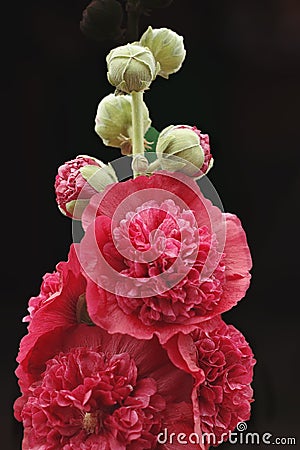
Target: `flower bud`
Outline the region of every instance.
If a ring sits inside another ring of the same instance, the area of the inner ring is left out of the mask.
[[[139,92],[149,88],[150,85],[155,78],[159,70],[159,65],[155,60],[153,55],[150,50],[137,44],[128,44],[111,50],[106,59],[108,70],[107,76],[110,83],[119,91],[123,93]]]
[[[108,185],[118,181],[117,177],[111,165],[107,165],[93,157],[84,155],[80,155],[74,159],[66,162],[58,169],[55,181],[55,186],[56,200],[59,208],[63,214],[76,220],[80,220],[83,211],[88,204],[90,199],[94,194],[103,190]]]
[[[207,169],[210,164],[211,158],[210,151],[205,162],[205,154],[201,144],[200,132],[197,128],[184,125],[179,125],[175,126],[171,125],[163,130],[160,134],[157,142],[156,151],[157,157],[161,167],[166,170],[177,171],[181,171],[192,177],[200,177],[204,173],[201,168],[205,167]]]
[[[160,67],[158,74],[164,78],[168,78],[170,74],[177,72],[181,67],[186,55],[186,51],[183,42],[183,37],[179,35],[175,32],[167,28],[152,29],[151,25],[142,36],[139,42],[142,45],[150,49],[154,56],[155,60],[159,63]]]
[[[201,131],[195,126],[192,127],[187,125],[182,125],[178,128],[189,129],[196,133],[200,140],[200,144],[204,152],[204,161],[202,166],[201,169],[202,174],[206,174],[212,168],[214,160],[210,151],[209,135],[201,133]]]
[[[93,0],[88,5],[83,12],[81,21],[80,22],[80,28],[84,35],[91,39],[101,42],[107,40],[112,40],[116,41],[121,38],[123,31],[121,28],[123,17],[123,12],[121,4],[116,0]]]
[[[136,154],[138,155],[134,155],[132,163],[132,168],[133,172],[135,172],[139,174],[144,174],[146,173],[149,166],[149,164],[148,160],[145,156],[141,154]]]
[[[120,148],[123,155],[130,155],[132,152],[132,99],[130,95],[115,96],[114,94],[110,94],[101,100],[98,106],[95,121],[95,130],[105,145]],[[151,120],[149,117],[149,112],[145,103],[143,101],[143,134],[145,134],[151,124]]]

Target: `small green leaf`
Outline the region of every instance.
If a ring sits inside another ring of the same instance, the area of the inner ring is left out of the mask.
[[[148,148],[146,148],[146,151],[153,152],[155,152],[157,142],[160,132],[155,129],[154,127],[150,127],[147,131],[144,137],[149,144]]]

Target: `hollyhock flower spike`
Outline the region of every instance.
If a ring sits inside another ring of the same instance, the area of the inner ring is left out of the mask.
[[[194,409],[195,431],[201,434],[205,433],[214,439],[209,442],[214,445],[226,441],[239,422],[247,421],[250,417],[250,407],[253,400],[253,392],[251,385],[253,378],[253,368],[255,361],[252,350],[242,334],[232,325],[227,325],[219,316],[211,320],[203,323],[200,327],[188,335],[178,334],[172,338],[165,346],[173,363],[178,367],[194,376],[195,380],[194,387],[191,395]]]
[[[38,295],[29,298],[26,334],[20,342],[16,373],[21,393],[14,405],[15,418],[23,423],[24,431],[22,450],[181,450],[184,443],[186,450],[205,450],[226,440],[238,423],[249,419],[253,392],[251,386],[255,361],[251,348],[238,330],[222,321],[221,314],[234,306],[244,297],[250,282],[252,261],[245,233],[237,216],[225,212],[203,194],[195,180],[207,174],[213,163],[208,136],[194,126],[172,125],[159,132],[153,128],[143,96],[158,75],[166,78],[180,69],[185,57],[183,38],[169,29],[149,27],[139,40],[111,50],[106,58],[108,80],[117,89],[99,103],[94,128],[105,145],[119,147],[124,156],[114,166],[123,181],[119,181],[113,167],[87,155],[80,155],[59,167],[55,182],[56,201],[60,210],[69,217],[81,221],[83,236],[70,246],[67,261],[58,262],[54,271],[44,274]],[[93,1],[86,9],[84,31],[102,17],[97,17],[110,3]],[[140,11],[172,2],[146,1],[128,3],[127,16]],[[115,23],[120,27],[123,9],[112,1]],[[216,439],[210,443],[205,435]]]
[[[87,280],[86,296],[89,313],[93,322],[112,333],[116,332],[127,333],[139,339],[150,339],[155,333],[163,343],[178,332],[189,333],[204,321],[230,309],[245,295],[250,279],[251,258],[244,231],[237,217],[231,214],[224,214],[203,196],[197,184],[186,175],[164,172],[112,185],[104,192],[93,197],[83,216],[83,225],[86,231],[79,247],[79,258]]]

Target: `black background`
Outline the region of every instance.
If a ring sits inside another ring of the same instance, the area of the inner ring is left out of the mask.
[[[174,0],[173,5],[163,10],[154,10],[140,21],[141,34],[150,23],[154,27],[168,27],[184,36],[188,55],[181,71],[171,76],[169,80],[157,79],[145,96],[154,126],[159,130],[170,124],[185,123],[194,125],[210,135],[215,164],[209,175],[222,200],[225,210],[239,215],[246,231],[253,258],[252,283],[245,298],[232,310],[224,315],[224,319],[241,330],[253,348],[257,361],[253,386],[255,390],[252,418],[248,423],[248,430],[280,436],[296,436],[299,419],[299,351],[298,347],[299,293],[299,178],[300,31],[300,4],[298,0],[234,0],[230,1]],[[2,116],[2,240],[1,365],[0,429],[2,450],[15,450],[20,448],[22,428],[12,417],[12,404],[19,393],[14,371],[19,342],[27,330],[21,319],[25,315],[29,296],[37,295],[43,273],[53,270],[58,261],[65,260],[72,240],[70,220],[62,216],[56,206],[53,185],[57,169],[62,163],[80,154],[89,154],[107,162],[120,156],[118,151],[104,147],[94,131],[94,120],[97,103],[112,90],[106,78],[105,56],[113,45],[108,43],[101,47],[83,36],[79,27],[82,12],[87,3],[81,0],[39,0],[8,4],[2,12],[1,30]],[[246,448],[250,446],[224,444],[223,448]]]

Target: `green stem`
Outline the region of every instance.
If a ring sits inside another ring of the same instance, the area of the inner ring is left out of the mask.
[[[144,155],[144,144],[143,121],[143,92],[137,92],[133,91],[131,94],[132,98],[132,124],[133,128],[132,141],[133,147],[132,151],[133,159],[136,155],[140,154]],[[134,179],[139,173],[134,172]]]

